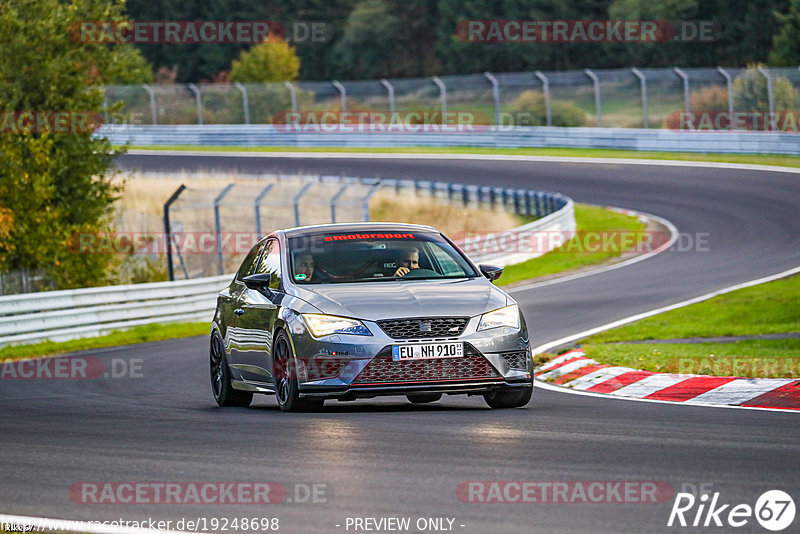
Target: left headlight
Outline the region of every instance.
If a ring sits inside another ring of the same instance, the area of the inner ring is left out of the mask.
[[[371,336],[372,334],[364,324],[359,320],[342,317],[318,314],[302,314],[303,319],[314,337],[319,337],[334,334],[345,334]]]
[[[482,315],[477,330],[480,331],[500,327],[520,328],[520,322],[518,306],[515,304],[486,313]]]

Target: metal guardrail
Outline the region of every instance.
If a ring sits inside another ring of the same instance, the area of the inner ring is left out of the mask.
[[[232,275],[228,274],[204,278],[176,281],[33,293],[0,297],[0,346],[50,340],[58,342],[77,338],[103,335],[113,331],[146,324],[185,321],[211,321],[217,294]],[[530,234],[534,232],[575,232],[574,202],[562,194],[448,183],[385,179],[380,182],[383,187],[401,188],[410,186],[434,196],[469,205],[476,202],[485,202],[512,209],[517,213],[538,214],[541,218],[520,227],[502,232],[508,235]],[[475,262],[505,265],[518,262],[542,254],[544,249],[533,253],[520,253],[492,252],[470,255]]]
[[[429,133],[351,132],[289,133],[276,128],[272,125],[127,125],[113,127],[105,126],[98,130],[98,135],[108,137],[113,144],[122,145],[128,143],[135,146],[173,146],[177,145],[257,147],[263,146],[329,147],[463,146],[497,148],[550,147],[617,149],[647,151],[665,151],[800,155],[800,135],[795,133],[726,131],[716,132],[684,132],[661,129],[558,127],[492,127],[473,133]]]

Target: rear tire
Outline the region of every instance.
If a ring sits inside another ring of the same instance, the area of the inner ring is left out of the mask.
[[[533,387],[518,388],[520,389],[498,390],[484,394],[484,399],[489,406],[494,409],[503,409],[523,407],[529,403],[532,397]]]
[[[215,331],[211,336],[210,345],[210,373],[212,390],[215,400],[220,407],[246,407],[251,404],[253,393],[234,389],[231,380],[231,372],[226,360],[221,338]]]
[[[324,399],[307,399],[299,397],[299,388],[296,369],[296,364],[291,343],[285,331],[281,330],[277,334],[273,345],[275,392],[277,402],[280,409],[285,412],[307,411],[320,409],[324,404]]]
[[[420,394],[411,394],[407,395],[407,399],[414,404],[423,404],[428,403],[435,402],[441,399],[442,395],[441,393],[422,393]]]

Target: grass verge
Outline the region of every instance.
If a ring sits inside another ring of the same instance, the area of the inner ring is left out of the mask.
[[[592,336],[579,341],[587,355],[602,363],[660,372],[673,372],[727,376],[800,378],[800,339],[747,339],[726,343],[634,343],[641,340],[659,340],[790,333],[800,332],[800,274],[791,277],[734,291],[702,302],[674,310]]]
[[[0,348],[0,360],[14,360],[48,355],[49,356],[74,352],[82,350],[118,346],[169,339],[195,336],[209,334],[210,324],[206,322],[195,322],[192,323],[156,324],[139,326],[123,331],[116,331],[103,336],[77,339],[64,342],[57,342],[47,341],[26,345],[20,345]]]
[[[541,148],[493,148],[471,147],[292,147],[228,147],[176,145],[172,146],[130,146],[131,149],[235,152],[325,152],[348,153],[388,153],[485,154],[523,155],[573,157],[588,157],[693,161],[751,164],[791,167],[800,167],[800,156],[769,154],[732,154],[677,152],[640,151],[603,149]]]
[[[615,212],[602,207],[576,204],[575,209],[576,226],[578,235],[563,245],[537,258],[506,267],[498,285],[505,286],[537,278],[584,268],[618,258],[624,250],[629,250],[644,238],[645,225],[636,217]],[[592,252],[592,248],[586,247],[579,236],[586,236],[590,234],[598,234],[613,237],[614,246],[603,247],[600,251]],[[621,241],[623,235],[634,235],[637,239],[626,247]]]

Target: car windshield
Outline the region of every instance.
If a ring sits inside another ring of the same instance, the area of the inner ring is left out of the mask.
[[[300,284],[343,283],[477,277],[477,273],[457,250],[440,235],[430,232],[389,232],[385,230],[365,232],[348,231],[330,232],[289,238],[289,258],[293,282]]]

